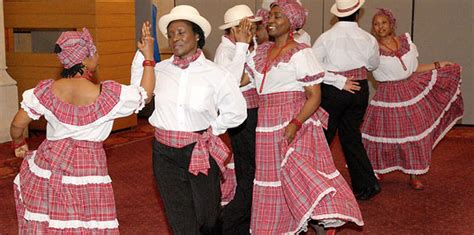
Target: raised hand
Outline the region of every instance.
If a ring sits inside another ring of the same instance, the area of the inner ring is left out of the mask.
[[[348,77],[345,84],[343,88],[343,90],[347,91],[353,94],[357,91],[358,91],[362,88],[359,85],[359,83],[353,80],[353,77]]]
[[[141,40],[137,42],[137,46],[140,51],[141,51],[145,58],[145,60],[154,60],[154,39],[151,34],[152,26],[150,22],[149,21],[145,21],[142,26],[141,35]]]
[[[232,27],[231,30],[235,36],[236,41],[250,44],[250,43],[252,40],[253,35],[252,30],[252,22],[247,18],[245,18],[241,20],[238,27]]]

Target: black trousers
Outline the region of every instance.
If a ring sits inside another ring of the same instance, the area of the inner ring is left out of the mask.
[[[233,200],[223,208],[220,218],[222,222],[222,231],[224,235],[233,234],[240,235],[249,234],[250,226],[252,200],[253,186],[253,181],[255,177],[255,144],[258,109],[247,109],[247,119],[240,126],[228,130],[234,155],[235,171],[236,172],[237,184],[236,192]]]
[[[357,194],[366,188],[371,187],[377,183],[372,166],[369,160],[365,149],[363,145],[360,130],[360,126],[366,111],[368,104],[369,93],[367,80],[358,81],[362,89],[354,94],[353,94],[330,85],[322,84],[322,101],[321,106],[330,114],[328,128],[325,133],[328,143],[331,144],[338,130],[343,151],[350,175],[351,179],[353,192]]]
[[[220,202],[221,192],[220,190],[219,169],[214,160],[210,157],[210,168],[207,176],[201,173],[196,176],[188,172],[191,154],[195,144],[188,145],[182,148],[173,148],[162,144],[153,139],[153,168],[156,181],[161,197],[163,201],[167,218],[174,235],[195,234],[213,234],[220,212]]]

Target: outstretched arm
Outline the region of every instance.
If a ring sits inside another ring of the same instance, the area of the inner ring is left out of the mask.
[[[143,65],[143,72],[141,81],[140,86],[144,88],[147,93],[146,103],[150,102],[153,96],[153,92],[155,87],[154,56],[154,50],[153,45],[154,39],[151,35],[151,24],[148,20],[142,24],[142,32],[141,41],[137,42],[137,46],[145,58],[145,61]],[[153,62],[151,64],[146,65],[147,61]]]

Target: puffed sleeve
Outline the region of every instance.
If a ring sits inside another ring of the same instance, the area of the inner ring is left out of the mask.
[[[325,74],[324,70],[320,65],[315,56],[313,52],[310,48],[306,48],[296,53],[293,62],[295,64],[297,80],[303,84],[303,86],[309,86],[319,84],[323,82],[323,78]]]
[[[121,90],[120,99],[117,105],[117,111],[113,115],[112,119],[129,116],[133,113],[137,113],[142,110],[146,103],[145,100],[147,97],[146,91],[142,87],[134,85],[120,85],[122,86]]]
[[[40,102],[34,93],[34,89],[29,89],[24,92],[22,96],[23,99],[21,103],[21,108],[26,112],[27,112],[28,116],[34,120],[38,120],[42,115],[44,115],[46,109]]]
[[[413,51],[413,53],[415,57],[419,57],[419,54],[416,46],[412,41],[411,37],[409,33],[405,33],[407,40],[410,46],[410,51]]]

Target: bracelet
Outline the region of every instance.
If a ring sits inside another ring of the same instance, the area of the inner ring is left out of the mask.
[[[142,64],[143,67],[148,66],[154,67],[156,64],[157,63],[153,60],[144,60]]]
[[[434,62],[435,69],[440,69],[441,67],[439,62],[437,61]]]
[[[11,149],[16,149],[26,144],[26,142],[24,138],[20,143],[16,144],[13,139],[11,142]]]
[[[290,123],[291,124],[293,124],[297,126],[298,130],[302,127],[302,122],[301,122],[297,119],[295,118],[291,120]]]

